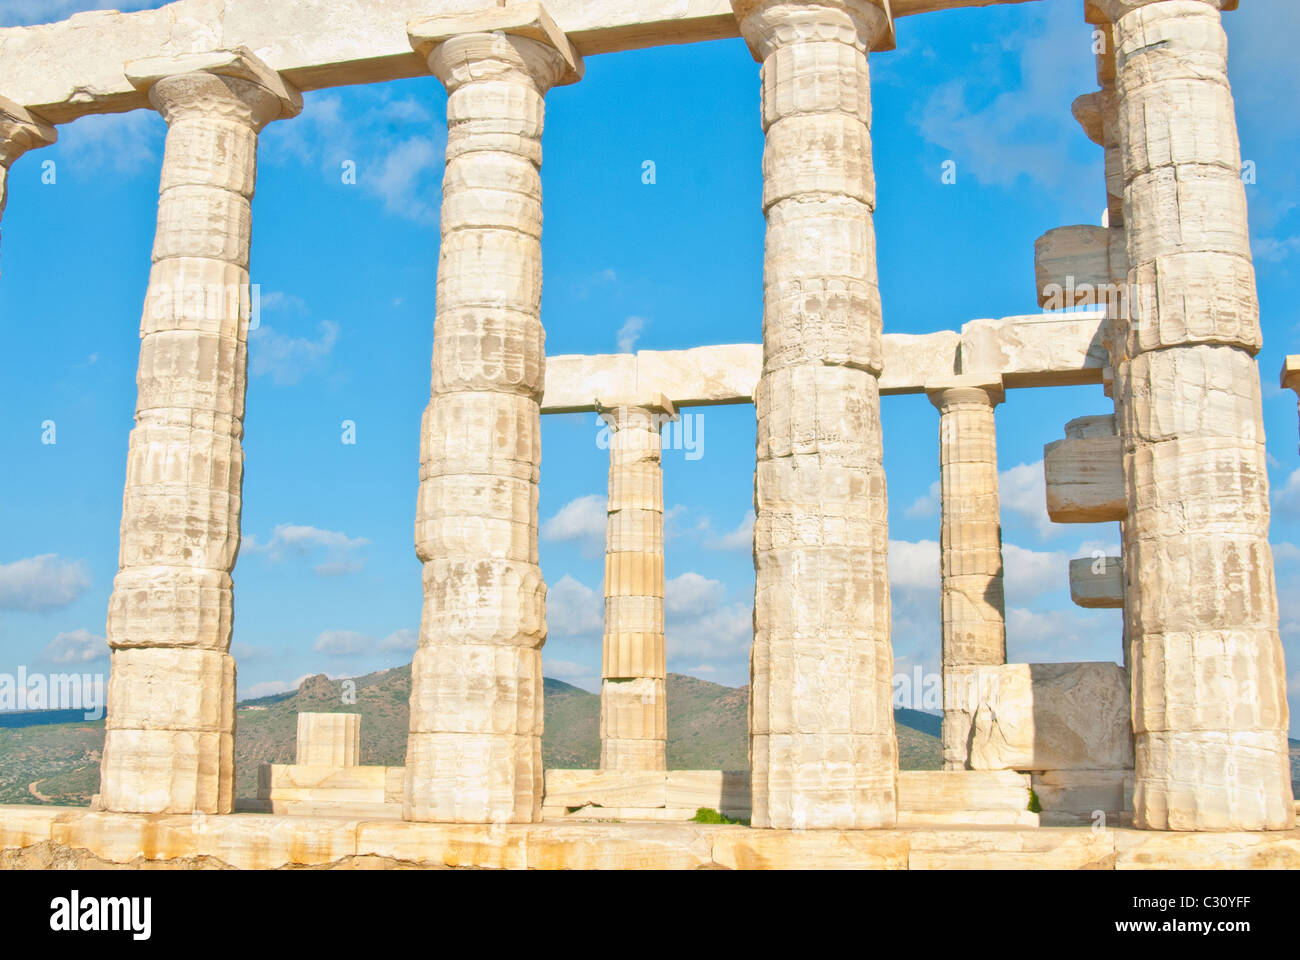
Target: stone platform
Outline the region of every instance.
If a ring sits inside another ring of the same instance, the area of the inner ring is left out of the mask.
[[[1171,833],[1117,828],[1000,826],[849,831],[787,831],[679,823],[569,823],[490,825],[414,823],[401,821],[249,814],[181,816],[114,814],[75,808],[0,805],[0,867],[289,868],[449,867],[519,869],[795,869],[820,868],[925,869],[1300,869],[1300,830],[1253,833]]]

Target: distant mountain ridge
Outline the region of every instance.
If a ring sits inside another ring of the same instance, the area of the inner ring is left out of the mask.
[[[411,667],[405,665],[353,679],[356,703],[343,702],[344,683],[319,674],[305,679],[297,690],[240,702],[237,719],[236,754],[237,794],[242,798],[255,796],[258,767],[264,762],[293,763],[298,712],[349,712],[362,714],[362,763],[394,766],[404,764]],[[81,711],[31,711],[0,715],[0,803],[46,803],[85,804],[97,790],[105,723],[83,721]],[[746,769],[748,687],[732,688],[681,674],[668,674],[668,762],[670,769]],[[599,761],[599,696],[559,680],[546,677],[543,758],[547,768],[596,768]],[[901,769],[936,769],[940,768],[939,716],[914,710],[896,709],[895,716]],[[1290,740],[1292,778],[1300,794],[1300,741]]]
[[[298,712],[349,712],[361,714],[362,764],[403,765],[409,714],[410,664],[352,679],[356,703],[343,702],[344,683],[319,674],[305,679],[296,691],[241,701],[237,713],[236,758],[236,794],[242,798],[255,796],[258,767],[264,762],[293,763]],[[86,803],[98,789],[98,768],[103,742],[103,721],[85,722],[77,711],[27,712],[24,725],[0,723],[0,803]],[[747,729],[748,687],[733,688],[681,674],[668,674],[668,764],[670,769],[747,769]],[[545,678],[544,766],[593,769],[599,765],[599,696],[554,678]],[[901,765],[904,769],[938,769],[940,765],[939,716],[912,710],[895,710]]]

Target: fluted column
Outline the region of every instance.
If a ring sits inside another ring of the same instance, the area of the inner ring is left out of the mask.
[[[545,93],[553,84],[577,80],[581,61],[549,20],[524,37],[506,7],[476,18],[439,18],[409,25],[412,42],[447,89],[448,140],[443,192],[431,398],[423,419],[415,544],[423,568],[424,602],[418,648],[413,660],[404,813],[407,820],[470,822],[527,822],[541,819],[542,649],[546,636],[545,592],[537,551],[540,414],[545,355],[541,317],[541,143]]]
[[[1121,339],[1115,382],[1129,503],[1124,549],[1132,646],[1136,766],[1134,825],[1154,829],[1191,830],[1284,829],[1295,823],[1287,745],[1288,711],[1271,550],[1268,543],[1269,507],[1259,379],[1254,358],[1261,339],[1237,135],[1218,0],[1102,0],[1097,4],[1115,27],[1118,128],[1122,152],[1129,283],[1139,300]]]
[[[233,614],[231,574],[238,550],[243,457],[241,441],[246,381],[250,225],[258,133],[269,121],[301,110],[300,96],[247,52],[236,51],[130,63],[126,71],[168,123],[152,269],[142,321],[135,425],[130,435],[118,571],[109,605],[107,635],[112,654],[100,799],[106,810],[148,813],[224,813],[232,810],[234,779],[235,660],[228,654]]]
[[[667,733],[664,598],[663,506],[660,425],[674,412],[666,401],[658,407],[618,406],[604,416],[610,428],[607,537],[605,565],[605,602],[600,729],[602,769],[637,770],[665,770]]]
[[[1006,662],[1003,568],[996,441],[995,406],[1005,398],[1000,380],[975,377],[960,377],[927,386],[928,397],[940,412],[939,443],[940,450],[942,674],[945,702],[956,693],[951,682],[953,667],[1001,665]],[[969,726],[950,722],[948,716],[958,705],[946,702],[942,733],[944,769],[958,770],[967,768],[968,754],[966,735]]]
[[[756,392],[757,436],[755,487],[755,632],[751,658],[750,746],[753,825],[778,828],[862,828],[892,826],[895,822],[897,753],[893,722],[885,476],[882,465],[878,378],[881,367],[881,316],[876,271],[867,53],[888,36],[887,13],[871,0],[732,0],[741,32],[761,64],[762,118],[765,134],[763,205],[767,220],[764,278],[763,369]]]
[[[15,160],[29,150],[54,143],[58,137],[54,127],[39,120],[22,106],[0,96],[0,218],[2,218],[7,201],[7,178],[9,170]]]

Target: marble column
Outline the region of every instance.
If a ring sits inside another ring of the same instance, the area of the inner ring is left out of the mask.
[[[953,687],[953,668],[968,666],[993,666],[1006,664],[1005,616],[995,416],[995,407],[1005,399],[1000,378],[964,376],[926,386],[929,397],[940,413],[939,442],[940,454],[941,520],[940,543],[942,649],[941,656],[945,710],[942,741],[944,769],[959,770],[968,767],[967,724],[951,723],[946,717],[958,707],[949,700],[960,692]]]
[[[54,143],[57,138],[57,133],[54,127],[39,120],[22,106],[0,96],[0,218],[2,218],[7,201],[7,179],[10,167],[16,159],[29,150]]]
[[[118,571],[108,609],[107,636],[112,653],[101,783],[101,806],[110,811],[149,813],[231,812],[234,787],[235,662],[229,654],[233,609],[231,573],[238,552],[243,455],[241,442],[246,380],[250,225],[258,133],[269,121],[299,113],[302,99],[278,75],[243,50],[128,63],[127,73],[168,123],[150,282],[142,319],[136,415],[129,443]]]
[[[1218,0],[1097,0],[1114,29],[1118,128],[1122,156],[1129,287],[1137,296],[1119,343],[1115,383],[1129,510],[1124,550],[1131,648],[1136,769],[1133,822],[1140,828],[1177,830],[1289,829],[1295,821],[1287,746],[1288,711],[1272,558],[1268,540],[1269,505],[1259,377],[1255,361],[1261,338],[1238,140]]]
[[[764,275],[763,368],[756,392],[757,436],[755,487],[755,632],[751,658],[750,746],[753,826],[778,828],[887,828],[896,822],[897,748],[893,723],[886,493],[879,414],[882,327],[873,226],[875,195],[871,156],[868,52],[890,41],[890,23],[884,8],[869,0],[732,0],[739,27],[761,68],[762,121],[765,133],[763,205],[767,221]]]
[[[582,62],[549,18],[524,25],[511,19],[519,10],[500,8],[477,14],[434,18],[409,25],[412,43],[447,89],[448,142],[443,191],[430,402],[423,417],[415,544],[423,569],[424,601],[419,642],[413,661],[404,812],[407,820],[486,823],[539,821],[543,786],[541,650],[546,638],[545,593],[537,550],[540,413],[545,361],[544,332],[540,319],[542,222],[540,169],[545,93],[554,85],[578,80]]]
[[[660,426],[675,413],[667,400],[656,406],[616,406],[604,415],[610,429],[607,536],[605,566],[605,619],[603,645],[600,729],[602,769],[633,770],[666,770],[667,731],[664,590],[663,506]]]

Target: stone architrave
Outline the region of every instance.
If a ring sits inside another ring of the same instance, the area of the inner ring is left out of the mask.
[[[488,823],[539,821],[543,788],[541,650],[546,638],[545,587],[538,561],[538,489],[540,454],[540,406],[544,385],[544,331],[540,320],[542,215],[540,169],[545,94],[553,85],[577,81],[583,65],[567,39],[537,4],[519,4],[479,12],[430,18],[407,26],[412,44],[447,89],[448,138],[443,191],[430,402],[423,417],[415,544],[423,569],[424,606],[412,673],[404,816],[407,820]]]
[[[1129,288],[1135,300],[1113,346],[1117,356],[1114,385],[1128,504],[1123,550],[1131,650],[1136,763],[1134,826],[1167,830],[1288,830],[1295,822],[1287,743],[1288,713],[1269,529],[1268,488],[1259,378],[1255,360],[1261,337],[1233,100],[1226,67],[1227,44],[1217,0],[1092,0],[1113,26],[1117,123],[1122,160]]]
[[[0,218],[2,218],[7,202],[7,178],[11,165],[27,151],[54,143],[58,137],[54,127],[41,121],[19,104],[0,96]]]
[[[929,398],[940,412],[940,551],[942,651],[941,660],[946,700],[949,674],[955,667],[1003,665],[1006,661],[1005,612],[996,437],[995,408],[1005,397],[1000,380],[975,375],[955,377],[926,386]],[[943,769],[959,770],[968,768],[967,743],[946,720],[943,726]],[[945,716],[953,707],[945,703]]]
[[[605,601],[600,726],[601,770],[666,770],[667,719],[664,590],[663,506],[660,426],[676,412],[666,398],[656,405],[615,405],[602,414],[609,428],[609,468],[605,570]]]
[[[107,637],[112,653],[101,783],[101,805],[108,811],[144,813],[226,813],[232,811],[234,783],[235,663],[229,652],[233,612],[231,572],[239,549],[249,302],[249,247],[258,135],[266,123],[301,112],[300,94],[245,49],[130,62],[125,69],[168,123],[150,282],[142,317],[136,416],[129,442],[118,570],[108,610]]]
[[[875,197],[870,131],[869,51],[892,42],[890,17],[883,5],[864,0],[732,0],[740,30],[761,67],[762,122],[765,133],[763,206],[767,222],[764,276],[763,369],[756,392],[757,454],[755,481],[755,633],[751,656],[750,749],[754,826],[777,828],[886,828],[896,823],[897,748],[893,726],[886,491],[879,412],[882,328],[873,220]]]

